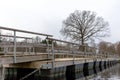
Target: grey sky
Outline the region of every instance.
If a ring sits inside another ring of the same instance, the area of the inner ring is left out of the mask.
[[[111,42],[115,42],[120,41],[120,35],[119,37],[120,32],[119,28],[120,18],[120,13],[119,15],[120,9],[120,0],[0,0],[0,26],[2,26],[14,28],[20,29],[33,31],[37,32],[50,34],[54,35],[55,38],[61,38],[61,36],[59,32],[62,27],[62,21],[68,17],[70,13],[74,12],[76,10],[87,10],[94,11],[99,15],[97,16],[102,16],[105,20],[109,22],[111,31],[111,37],[107,38],[104,38],[103,40]]]

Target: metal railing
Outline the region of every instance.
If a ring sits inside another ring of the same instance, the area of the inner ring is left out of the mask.
[[[91,58],[95,59],[100,58],[110,58],[111,56],[114,57],[108,53],[104,51],[96,51],[99,49],[92,47],[90,47],[85,45],[81,46],[84,49],[82,50],[80,49],[80,45],[76,43],[66,41],[52,38],[51,39],[52,35],[45,34],[33,32],[29,31],[21,30],[11,28],[1,27],[0,25],[0,29],[4,30],[8,30],[13,31],[14,35],[13,36],[11,35],[5,35],[1,34],[0,36],[7,37],[12,37],[14,39],[13,42],[8,41],[4,41],[0,42],[0,47],[3,49],[4,53],[7,53],[8,48],[12,48],[14,61],[12,62],[16,63],[16,53],[20,51],[17,51],[19,46],[19,48],[23,53],[24,52],[28,52],[26,51],[36,53],[37,48],[39,49],[43,49],[40,51],[44,50],[43,51],[48,53],[48,58],[51,57],[52,57],[52,63],[53,61],[52,65],[54,68],[54,62],[56,61],[54,61],[56,57],[57,56],[57,58],[61,57],[59,56],[63,54],[64,56],[63,58],[73,58],[73,65],[74,63],[75,58],[82,58],[80,57],[85,58]],[[46,42],[45,44],[39,43],[33,43],[33,38],[29,37],[17,36],[16,33],[19,32],[33,34],[43,36],[46,38]],[[19,38],[20,38],[21,40],[21,38],[26,40],[26,42],[19,42],[15,40]],[[32,42],[30,43],[27,42],[27,38],[28,39],[32,40]],[[20,49],[21,47],[23,50]],[[22,48],[27,48],[25,49]],[[58,54],[58,57],[57,55]]]
[[[49,52],[50,54],[51,52],[52,58],[52,68],[54,68],[55,64],[55,59],[60,58],[58,57],[63,58],[72,58],[73,60],[73,65],[75,60],[75,59],[80,58],[84,58],[85,62],[87,58],[88,60],[89,58],[96,61],[96,60],[100,59],[100,60],[104,59],[102,60],[109,60],[111,58],[116,58],[116,55],[115,57],[116,54],[112,54],[108,52],[104,51],[101,51],[97,48],[92,47],[83,45],[82,48],[83,46],[83,50],[79,50],[81,49],[79,48],[81,45],[74,43],[62,40],[60,40],[52,38],[46,38],[49,42],[49,40],[52,41],[51,45],[53,46],[48,48]],[[60,55],[62,55],[63,53],[64,57],[60,57]],[[64,43],[62,44],[62,48],[60,43]],[[58,42],[59,44],[55,44]],[[56,55],[59,54],[58,56]],[[66,53],[66,57],[65,55]]]
[[[13,40],[14,49],[13,60],[14,58],[13,62],[16,63],[16,46],[17,48],[16,38],[25,38],[23,37],[19,37],[15,34],[18,32],[26,33],[38,35],[48,37],[52,37],[52,35],[45,34],[33,32],[32,31],[28,31],[16,29],[4,27],[0,26],[0,29],[4,30],[13,31],[14,35],[12,36],[10,36],[2,35],[8,37],[13,37],[14,41]]]

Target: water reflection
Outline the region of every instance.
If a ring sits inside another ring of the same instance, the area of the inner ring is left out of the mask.
[[[78,72],[72,75],[61,75],[63,74],[55,76],[50,78],[51,77],[46,78],[48,77],[42,77],[38,74],[33,75],[31,76],[27,79],[24,80],[120,80],[120,64],[118,64],[109,68],[105,69],[102,68],[102,72],[99,68],[97,68],[94,70],[92,69],[88,71],[88,74],[90,75],[85,75],[84,72]],[[26,74],[34,70],[23,69],[25,70],[19,69],[6,69],[7,71],[5,75],[6,75],[5,79],[3,80],[18,80]],[[1,80],[2,68],[0,68],[0,76],[1,74],[0,78]],[[24,73],[25,72],[27,73]]]
[[[102,72],[97,73],[97,75],[93,78],[89,80],[120,80],[120,64],[118,64],[116,65],[111,67],[102,71]]]
[[[102,68],[102,69],[97,68],[94,70],[92,70],[92,69],[88,71],[89,75],[88,76],[83,73],[85,72],[78,72],[72,75],[67,76],[63,76],[62,78],[62,76],[45,79],[46,78],[41,78],[38,80],[120,80],[120,64],[118,64],[116,65],[106,69]]]

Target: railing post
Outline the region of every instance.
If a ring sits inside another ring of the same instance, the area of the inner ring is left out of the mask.
[[[25,42],[26,48],[26,55],[28,51],[27,46],[27,38],[24,40],[26,40],[26,44]]]
[[[94,50],[93,49],[94,53],[93,51],[94,55],[93,54],[94,58],[94,61],[97,61],[96,58],[97,60],[96,56],[96,52],[97,54],[96,49],[97,48],[93,48]]]
[[[54,55],[54,41],[52,41],[52,68],[54,68],[54,62],[55,64],[54,58],[55,60]]]
[[[2,73],[1,77],[2,79],[0,80],[5,80],[5,68],[2,64]]]
[[[49,42],[47,38],[48,38],[48,35],[46,39],[47,47],[47,51],[48,55],[47,53],[47,59],[51,58],[50,57],[50,53]],[[47,65],[49,63],[47,60]]]
[[[6,52],[5,47],[3,48],[4,54],[6,54]]]
[[[16,63],[16,31],[14,29],[14,51],[13,62]]]
[[[32,49],[34,55],[35,53],[34,46],[34,42],[32,37],[32,42],[33,46]]]
[[[84,55],[85,61],[86,63],[86,47],[87,46],[83,45],[84,49],[83,47],[84,51]]]
[[[46,38],[47,48],[47,53],[48,53],[47,57],[50,57],[50,54],[49,43],[48,39],[47,39]],[[48,35],[47,37],[48,38]]]
[[[83,45],[84,54],[84,58],[86,53],[85,45]]]
[[[74,44],[72,44],[72,48],[73,60],[73,66],[75,62],[74,63],[75,59],[74,50]]]

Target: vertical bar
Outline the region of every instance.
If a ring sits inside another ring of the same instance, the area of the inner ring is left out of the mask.
[[[27,37],[26,40],[26,44],[25,42],[26,48],[26,55],[28,50],[27,47]]]
[[[96,61],[96,51],[95,47],[93,47],[94,51],[93,49],[94,53],[93,51],[94,55],[93,58],[94,56],[94,61]]]
[[[47,58],[49,58],[50,54],[49,43],[48,39],[47,39],[46,38],[47,48],[47,54],[48,52]],[[48,35],[47,37],[48,38]]]
[[[35,53],[34,50],[34,42],[32,37],[32,42],[33,46],[32,50],[33,48],[33,53]]]
[[[6,79],[5,78],[5,68],[2,64],[2,80]]]
[[[3,52],[4,50],[4,54],[6,54],[5,47],[4,48]]]
[[[29,54],[31,54],[31,47],[29,47]]]
[[[72,48],[73,60],[73,65],[75,60],[74,49],[74,45],[72,43]]]
[[[6,47],[6,55],[8,52],[8,47]]]
[[[86,61],[86,47],[87,46],[83,45],[84,49],[84,53],[85,63]]]
[[[16,63],[16,31],[14,31],[14,53],[13,62]]]
[[[47,59],[47,65],[49,63],[49,59],[51,59],[50,56],[50,54],[49,43],[48,39],[47,39],[46,38],[47,48],[47,57],[48,61]],[[48,38],[48,35],[47,37]]]
[[[54,58],[54,41],[52,41],[52,68],[54,68],[54,61],[55,63]]]

